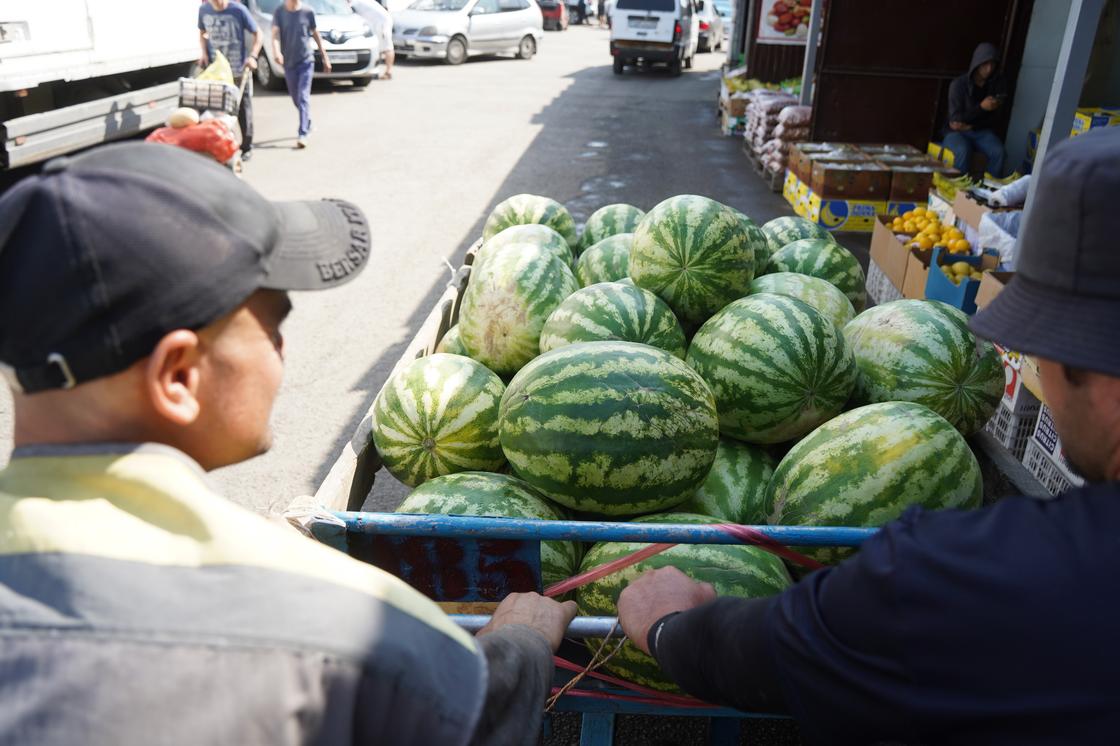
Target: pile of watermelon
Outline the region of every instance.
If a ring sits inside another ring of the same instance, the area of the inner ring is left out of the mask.
[[[567,208],[545,197],[519,194],[498,205],[489,217],[461,305],[459,323],[445,334],[435,353],[407,364],[389,379],[372,408],[373,440],[385,466],[397,479],[416,488],[399,511],[551,519],[607,516],[612,520],[872,527],[889,522],[911,506],[973,508],[981,503],[981,470],[964,437],[981,428],[994,412],[1004,386],[1002,368],[992,346],[973,337],[961,312],[934,301],[902,300],[865,310],[864,277],[859,262],[823,228],[801,218],[783,217],[759,226],[742,212],[700,195],[673,196],[645,212],[631,205],[609,205],[591,214],[581,234]],[[643,569],[672,564],[729,595],[756,596],[777,593],[793,581],[781,559],[751,546],[680,546],[576,591],[582,614],[613,614],[620,590]],[[584,549],[577,543],[547,542],[540,551],[546,584],[634,551],[638,546],[606,543]],[[651,659],[628,648],[607,666],[617,674],[650,687],[672,689]],[[844,550],[804,550],[825,563],[844,559]]]

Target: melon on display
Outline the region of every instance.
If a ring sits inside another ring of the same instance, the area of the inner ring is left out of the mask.
[[[750,294],[771,293],[795,298],[810,305],[841,329],[855,317],[855,311],[849,298],[834,285],[820,278],[793,272],[779,272],[756,277],[751,283]]]
[[[626,341],[647,344],[664,350],[684,360],[687,346],[684,332],[669,307],[655,295],[638,287],[621,283],[598,283],[579,290],[570,296],[549,316],[542,329],[539,344],[542,353],[575,343],[598,341]]]
[[[561,302],[579,288],[571,268],[544,249],[526,244],[511,244],[497,249],[487,257],[482,266],[472,273],[462,301],[459,326],[461,339],[470,356],[500,375],[512,375],[539,353],[538,340],[545,321]]]
[[[577,261],[576,274],[581,286],[586,287],[595,283],[617,281],[629,276],[629,259],[633,238],[633,233],[623,233],[609,237],[587,248]]]
[[[414,360],[392,376],[378,395],[372,409],[372,439],[387,470],[403,483],[416,486],[434,477],[464,471],[491,471],[500,468],[505,460],[498,440],[498,413],[505,386],[499,378],[480,363],[463,356],[438,353]]]
[[[435,352],[466,356],[469,357],[469,354],[462,342],[460,335],[458,323],[448,329],[435,348]]]
[[[760,525],[766,523],[766,490],[778,461],[761,447],[721,437],[717,452],[715,462],[705,481],[692,498],[675,509],[679,511],[712,516],[726,522],[747,525]]]
[[[754,277],[758,277],[764,273],[769,261],[771,250],[767,236],[762,230],[749,216],[734,208],[729,208],[736,215],[748,237],[754,251]]]
[[[554,200],[545,197],[527,194],[520,194],[509,198],[497,205],[488,217],[483,230],[483,241],[488,240],[511,226],[531,224],[540,224],[548,226],[564,237],[570,247],[574,249],[579,244],[575,223],[569,211],[562,205]]]
[[[912,504],[931,509],[979,507],[983,493],[980,466],[961,433],[940,415],[917,403],[891,402],[856,408],[831,420],[798,442],[778,465],[767,490],[768,523],[778,525],[877,527],[899,517]],[[818,548],[802,550],[822,562],[834,562],[851,552],[840,548]]]
[[[936,301],[903,299],[874,307],[862,313],[846,326],[844,331],[860,371],[855,398],[861,402],[909,401],[923,404],[944,417],[966,435],[980,430],[996,411],[1004,391],[1005,377],[1000,357],[989,342],[976,339],[969,329],[967,316],[957,309]]]
[[[542,224],[512,225],[483,243],[476,253],[472,271],[480,267],[487,254],[498,248],[512,244],[530,244],[546,249],[567,265],[574,266],[575,258],[572,250],[565,238],[552,228]]]
[[[764,224],[761,229],[767,239],[769,247],[769,253],[772,255],[794,241],[813,238],[835,240],[827,229],[820,225],[804,218],[792,216],[784,216],[772,220]]]
[[[779,593],[791,584],[790,577],[782,561],[776,556],[756,547],[741,545],[685,545],[681,544],[576,590],[576,599],[580,614],[588,616],[616,616],[618,596],[632,580],[645,571],[670,566],[676,567],[695,580],[712,584],[719,595],[746,598],[761,598]],[[661,670],[654,659],[628,642],[604,666],[612,673],[631,682],[665,691],[680,691]],[[640,543],[612,542],[595,544],[586,554],[580,568],[581,572],[629,555],[648,545]],[[634,522],[702,524],[719,523],[713,516],[674,512],[640,517]],[[588,641],[589,649],[596,650],[600,641]]]
[[[756,444],[771,444],[797,439],[841,412],[856,383],[857,369],[851,352],[842,334],[833,323],[804,302],[786,296],[764,293],[739,299],[719,312],[694,335],[686,360],[709,384],[717,401],[722,434]]]
[[[411,493],[394,512],[410,514],[439,514],[553,520],[564,520],[568,518],[563,511],[523,481],[503,474],[476,472],[466,472],[436,478],[426,482]],[[577,543],[564,541],[547,541],[541,543],[541,561],[542,579],[545,586],[564,580],[574,575],[579,563],[579,548]]]
[[[667,302],[684,326],[695,328],[728,303],[746,294],[754,274],[754,247],[740,220],[731,209],[704,196],[683,195],[662,201],[644,217],[635,231],[630,257],[630,275],[636,285],[650,290]]]
[[[545,353],[524,367],[509,384],[500,409],[500,442],[515,474],[564,506],[581,511],[614,516],[641,514],[665,509],[687,500],[705,480],[717,453],[718,425],[715,403],[707,384],[684,362],[665,351],[643,344],[620,342],[589,342],[565,346]]]
[[[858,260],[846,249],[830,238],[824,239],[801,239],[788,244],[772,255],[766,273],[790,272],[803,274],[823,279],[840,289],[850,300],[856,312],[862,311],[866,303],[865,274]]]
[[[580,240],[580,250],[582,251],[610,236],[633,232],[645,213],[638,208],[628,204],[618,203],[602,207],[597,210],[589,217]]]

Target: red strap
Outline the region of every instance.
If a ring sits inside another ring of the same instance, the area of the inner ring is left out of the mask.
[[[559,668],[578,673],[624,688],[657,700],[661,704],[673,704],[677,706],[696,707],[711,707],[698,700],[688,696],[669,693],[643,686],[601,673],[595,670],[585,671],[585,667],[570,662],[562,658],[554,656],[554,664]]]
[[[677,707],[696,709],[714,709],[713,706],[697,702],[685,704],[678,704],[658,698],[625,695],[574,688],[565,692],[563,696],[570,696],[612,701],[619,701],[657,706],[671,705]],[[558,694],[561,689],[557,687],[551,690],[552,695]]]

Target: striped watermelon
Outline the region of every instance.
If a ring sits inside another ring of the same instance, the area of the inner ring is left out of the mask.
[[[553,200],[545,197],[527,194],[520,194],[509,198],[497,205],[488,217],[483,230],[483,240],[487,241],[511,226],[531,224],[543,224],[553,229],[564,237],[570,247],[575,248],[578,243],[577,230],[572,216],[564,206]]]
[[[739,220],[744,230],[748,235],[748,239],[754,250],[754,274],[756,278],[764,273],[771,254],[769,242],[766,235],[749,216],[734,208],[730,208]]]
[[[527,244],[512,244],[497,249],[488,256],[482,266],[472,273],[463,298],[460,314],[460,336],[471,357],[481,362],[499,375],[508,375],[516,372],[539,353],[538,342],[543,323],[563,300],[578,289],[578,284],[570,268],[545,249]]]
[[[388,471],[406,485],[416,486],[434,477],[464,471],[492,471],[501,467],[504,459],[498,440],[498,410],[505,387],[499,378],[480,363],[463,356],[438,353],[414,360],[390,378],[376,398],[372,410],[372,439]]]
[[[617,281],[629,276],[629,259],[633,238],[633,233],[624,233],[611,236],[596,243],[585,250],[576,264],[576,275],[582,287],[586,287],[595,283]]]
[[[521,480],[502,474],[479,472],[465,472],[431,479],[416,489],[396,509],[396,513],[459,515],[555,520],[568,520],[563,510],[553,504],[537,491]],[[579,563],[580,548],[577,543],[564,541],[547,541],[541,543],[541,561],[542,579],[545,586],[564,580],[574,575]]]
[[[447,330],[435,348],[435,352],[466,356],[470,356],[462,342],[460,335],[458,323]]]
[[[697,581],[711,583],[720,596],[755,598],[778,594],[791,584],[788,572],[779,558],[756,547],[740,545],[678,545],[656,555],[576,590],[576,600],[581,615],[598,616],[616,616],[618,598],[624,588],[642,572],[672,565]],[[679,691],[652,658],[628,642],[604,667],[619,677],[641,685],[667,691]],[[642,543],[613,542],[595,544],[584,558],[579,571],[586,571],[610,561],[622,558],[646,546]],[[675,512],[645,516],[636,522],[703,524],[719,522],[710,516]],[[587,641],[592,652],[598,648],[599,641]]]
[[[477,269],[485,258],[486,254],[500,247],[512,244],[532,244],[546,249],[555,254],[557,258],[569,266],[574,266],[575,257],[565,238],[549,226],[538,224],[517,225],[507,228],[483,243],[476,253],[473,268]]]
[[[767,486],[778,462],[769,452],[760,447],[721,437],[717,452],[715,462],[705,481],[692,497],[675,510],[713,516],[723,521],[740,524],[757,525],[766,523],[765,499]]]
[[[719,409],[721,434],[757,444],[778,443],[798,438],[841,412],[850,395],[858,376],[853,357],[839,329],[809,305],[794,298],[764,293],[743,298],[727,306],[695,333],[686,360],[711,386]]]
[[[604,206],[595,211],[588,219],[580,240],[580,250],[583,251],[606,238],[614,235],[633,232],[645,213],[636,207],[628,204],[619,203]]]
[[[878,527],[900,516],[907,507],[918,504],[930,509],[979,507],[982,496],[981,468],[963,436],[946,420],[921,404],[906,402],[889,402],[853,409],[826,423],[795,445],[777,467],[766,493],[770,524],[783,525]],[[823,562],[835,561],[850,553],[846,550],[822,548],[805,551]]]
[[[509,385],[500,410],[500,440],[514,473],[563,505],[578,510],[607,515],[632,515],[664,509],[688,499],[705,479],[714,461],[718,437],[718,421],[712,394],[703,380],[677,357],[648,345],[624,342],[589,342],[565,346],[544,354],[523,368]]]
[[[696,327],[728,303],[746,294],[754,274],[754,248],[740,221],[730,209],[711,199],[693,195],[681,195],[661,202],[643,218],[635,232],[630,259],[630,275],[638,286],[651,290],[667,302],[684,326]]]
[[[757,277],[751,282],[751,294],[770,293],[792,297],[807,303],[835,324],[840,329],[855,317],[855,312],[851,302],[843,292],[827,281],[820,278],[793,272],[778,272]]]
[[[851,302],[856,312],[862,311],[866,303],[865,274],[858,260],[848,250],[830,239],[804,239],[792,242],[772,255],[766,273],[789,272],[801,273],[826,280],[841,290]]]
[[[968,318],[959,310],[937,301],[904,299],[877,306],[862,313],[843,329],[860,371],[855,398],[862,403],[909,401],[923,404],[944,417],[966,435],[981,429],[994,413],[1001,399],[1005,381],[1000,357],[989,342],[976,339],[968,328]]]
[[[786,216],[774,219],[764,224],[761,229],[767,239],[769,246],[769,253],[772,255],[790,243],[803,239],[813,238],[835,240],[830,232],[822,226],[804,218],[791,216]]]
[[[598,283],[582,289],[568,297],[550,316],[543,327],[539,344],[542,353],[578,342],[605,341],[637,342],[660,348],[684,360],[688,343],[679,323],[667,305],[655,295],[638,287],[621,283]]]

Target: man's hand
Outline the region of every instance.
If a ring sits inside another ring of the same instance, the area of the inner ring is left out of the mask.
[[[957,121],[953,121],[949,123],[950,130],[959,131],[966,131],[971,130],[971,125],[963,122]]]
[[[987,111],[994,111],[999,107],[1000,101],[997,97],[989,96],[981,100],[980,107]]]
[[[558,602],[535,593],[512,593],[499,604],[489,623],[478,632],[479,637],[488,634],[508,625],[522,625],[532,628],[546,639],[554,653],[558,649],[568,626],[577,613],[575,601]]]
[[[209,66],[210,62],[207,54],[201,54],[197,62],[200,68],[204,69]]]
[[[244,70],[250,70],[248,71],[256,70],[258,66],[258,63],[255,57],[247,57],[244,64]]]
[[[326,55],[323,55],[323,71],[328,74],[332,72],[332,67],[331,63],[329,59]]]
[[[625,633],[632,643],[644,652],[649,653],[647,640],[650,629],[659,619],[671,613],[690,609],[716,599],[716,592],[711,584],[696,582],[675,567],[665,567],[643,573],[628,585],[621,593],[618,603],[619,620]]]
[[[284,64],[284,57],[280,51],[276,50],[274,53],[274,57],[275,61],[278,65],[283,66]]]

